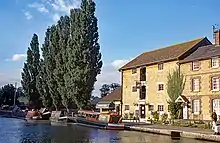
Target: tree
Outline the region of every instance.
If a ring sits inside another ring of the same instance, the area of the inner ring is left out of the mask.
[[[82,0],[81,7],[80,9],[71,10],[71,14],[70,19],[71,17],[70,37],[70,41],[68,49],[69,56],[68,63],[68,76],[67,80],[66,85],[68,85],[70,90],[69,95],[73,95],[72,97],[76,104],[78,108],[82,108],[86,106],[89,102],[96,80],[97,75],[100,74],[102,65],[101,57],[100,48],[98,41],[99,34],[98,33],[97,19],[95,16],[95,3],[90,0]]]
[[[110,84],[103,84],[101,88],[100,87],[101,96],[102,98],[106,96],[107,95],[112,92],[119,87],[120,87],[120,84],[116,83],[112,83]]]
[[[103,84],[101,88],[100,87],[101,97],[102,98],[109,94],[110,92],[110,86],[107,84]]]
[[[66,107],[67,111],[68,109],[72,102],[71,103],[71,99],[67,94],[68,89],[66,85],[65,87],[65,79],[67,72],[66,64],[68,61],[67,48],[69,40],[70,26],[70,18],[67,16],[61,16],[59,22],[58,20],[57,29],[59,38],[58,45],[58,52],[56,56],[55,55],[56,68],[54,71],[55,78],[58,86],[58,91],[61,96],[62,100],[62,104]]]
[[[175,69],[171,74],[170,72],[167,78],[168,79],[167,84],[167,92],[170,99],[169,99],[168,103],[170,107],[171,117],[174,119],[178,118],[179,114],[178,114],[181,108],[181,104],[180,103],[176,103],[175,101],[181,94],[182,96],[182,94],[184,87],[185,83],[184,79],[184,75],[181,73],[180,73],[179,69]]]
[[[58,46],[59,37],[56,25],[52,25],[51,27],[47,29],[44,43],[42,47],[42,54],[44,59],[45,71],[47,77],[47,81],[46,83],[48,87],[51,98],[52,98],[53,104],[57,111],[62,105],[61,102],[61,97],[58,91],[58,87],[57,82],[55,78],[54,74],[56,67],[56,63],[55,58],[59,50]]]
[[[16,90],[14,86],[12,85],[14,84],[6,84],[8,85],[4,85],[0,90],[0,105],[7,105],[11,106],[14,105],[14,99],[16,104],[18,103],[18,96],[17,92],[15,95],[15,90]]]
[[[39,92],[39,93],[41,96],[44,107],[49,108],[52,106],[52,99],[50,94],[48,85],[47,84],[48,78],[45,66],[44,60],[42,59],[41,58],[39,73],[37,77],[37,88]]]
[[[41,104],[40,95],[37,89],[36,84],[37,75],[39,74],[40,55],[39,51],[39,47],[38,36],[35,34],[34,34],[31,41],[30,46],[27,51],[27,60],[24,64],[24,66],[22,74],[22,79],[21,83],[23,87],[25,95],[28,97],[29,101],[29,102],[33,108],[40,108]]]
[[[119,87],[120,87],[120,84],[116,83],[113,83],[109,85],[110,87],[111,92],[112,92]]]

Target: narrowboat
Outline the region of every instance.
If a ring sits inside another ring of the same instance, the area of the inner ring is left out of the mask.
[[[7,105],[3,106],[0,110],[0,117],[12,118],[16,118],[23,119],[25,118],[26,112],[22,111],[21,108],[20,108],[17,106],[10,106]]]
[[[50,112],[45,108],[41,108],[43,109],[38,110],[40,111],[34,110],[33,109],[27,112],[26,119],[29,120],[49,120],[50,116],[51,116],[51,112]]]
[[[103,114],[101,114],[98,112],[82,110],[80,110],[79,112],[78,110],[78,115],[75,117],[78,124],[86,126],[90,126],[104,129],[113,130],[124,130],[124,124],[122,122],[122,116],[115,112]]]

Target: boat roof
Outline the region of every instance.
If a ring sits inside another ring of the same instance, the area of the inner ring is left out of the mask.
[[[88,110],[79,110],[78,113],[91,114],[95,115],[99,115],[101,113],[97,112],[96,112]]]

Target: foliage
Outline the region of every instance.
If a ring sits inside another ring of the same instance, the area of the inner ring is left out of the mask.
[[[91,96],[96,80],[97,75],[100,74],[102,65],[100,49],[100,46],[98,42],[99,36],[98,32],[97,19],[95,15],[95,3],[90,0],[82,0],[80,8],[72,9],[70,16],[61,16],[58,22],[50,27],[46,30],[44,42],[41,49],[42,51],[42,59],[40,59],[38,38],[35,33],[33,37],[30,46],[27,51],[27,60],[24,64],[22,75],[22,85],[26,95],[34,107],[37,108],[41,99],[44,106],[50,108],[48,107],[54,106],[57,110],[63,107],[69,108],[70,106],[74,107],[76,104],[78,108],[87,108],[90,103]],[[110,86],[114,88],[118,85],[114,84]]]
[[[112,92],[119,87],[120,87],[120,84],[116,83],[112,83],[110,84],[103,84],[101,88],[100,87],[101,97],[103,97],[107,95]]]
[[[78,108],[82,108],[86,106],[89,102],[92,92],[94,88],[94,84],[97,80],[96,77],[101,71],[102,63],[101,59],[100,46],[98,42],[98,36],[99,38],[97,23],[97,19],[95,16],[95,2],[88,0],[82,0],[81,7],[80,9],[71,10],[71,14],[70,19],[71,19],[70,26],[70,42],[67,50],[68,56],[68,61],[67,65],[68,73],[68,77],[66,80],[66,86],[70,89],[68,94],[71,95]]]
[[[26,96],[28,97],[29,101],[29,102],[33,108],[40,108],[41,104],[40,95],[37,89],[36,84],[37,84],[36,82],[37,76],[39,72],[40,62],[40,58],[39,47],[38,36],[35,34],[34,34],[31,41],[30,46],[27,51],[27,60],[24,64],[22,75],[22,79],[21,84],[22,84],[25,95]]]
[[[184,75],[181,73],[180,73],[179,69],[175,69],[171,74],[170,72],[167,78],[167,92],[170,99],[168,102],[170,108],[171,118],[174,119],[179,118],[179,113],[181,108],[181,104],[180,103],[176,103],[175,100],[181,95],[184,88],[184,83],[185,85],[184,79]]]
[[[18,97],[23,95],[23,93],[21,93],[22,91],[21,92],[19,87],[19,91],[18,89],[15,94],[15,90],[16,90],[14,86],[15,85],[10,84],[6,84],[8,85],[4,85],[1,89],[0,87],[0,106],[3,105],[10,105],[10,106],[14,105],[14,99],[15,101],[16,106],[19,102],[18,99]]]
[[[128,113],[124,113],[124,118],[125,120],[128,119],[129,116]]]
[[[44,60],[46,74],[48,78],[47,80],[47,84],[49,91],[50,95],[52,99],[53,104],[57,111],[58,110],[60,109],[62,104],[61,101],[61,96],[58,91],[58,85],[54,75],[54,73],[56,69],[56,63],[55,58],[59,50],[58,44],[59,38],[57,28],[55,25],[52,25],[51,28],[49,28],[47,29],[45,38],[44,43],[42,47],[43,56]]]
[[[155,112],[152,112],[153,119],[154,121],[158,121],[159,119],[159,112],[157,111],[153,111]]]
[[[164,123],[166,123],[168,118],[168,114],[164,113],[161,115],[161,121]]]
[[[39,73],[37,77],[37,88],[39,92],[39,93],[41,96],[44,107],[49,108],[52,106],[52,99],[50,94],[48,85],[47,84],[48,78],[46,70],[44,61],[41,58]]]
[[[71,97],[67,95],[68,88],[65,85],[65,78],[68,77],[67,72],[66,64],[65,64],[68,60],[68,56],[66,51],[68,44],[69,40],[70,22],[70,18],[67,16],[61,16],[59,22],[58,20],[57,28],[59,40],[57,41],[59,46],[56,48],[58,48],[57,51],[58,51],[56,55],[55,56],[56,68],[54,71],[55,79],[57,83],[58,89],[57,89],[62,99],[62,104],[66,107],[67,111],[72,102]]]
[[[134,118],[134,113],[133,112],[129,112],[129,118],[132,119]]]

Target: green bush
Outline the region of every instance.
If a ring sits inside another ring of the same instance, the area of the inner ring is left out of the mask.
[[[132,112],[129,113],[129,118],[132,119],[134,118],[134,113]]]
[[[155,112],[152,112],[152,114],[154,121],[158,121],[159,119],[159,114],[156,110]]]
[[[167,123],[168,116],[169,115],[165,113],[161,115],[161,119],[162,123]]]
[[[128,119],[128,113],[124,113],[124,119]]]

